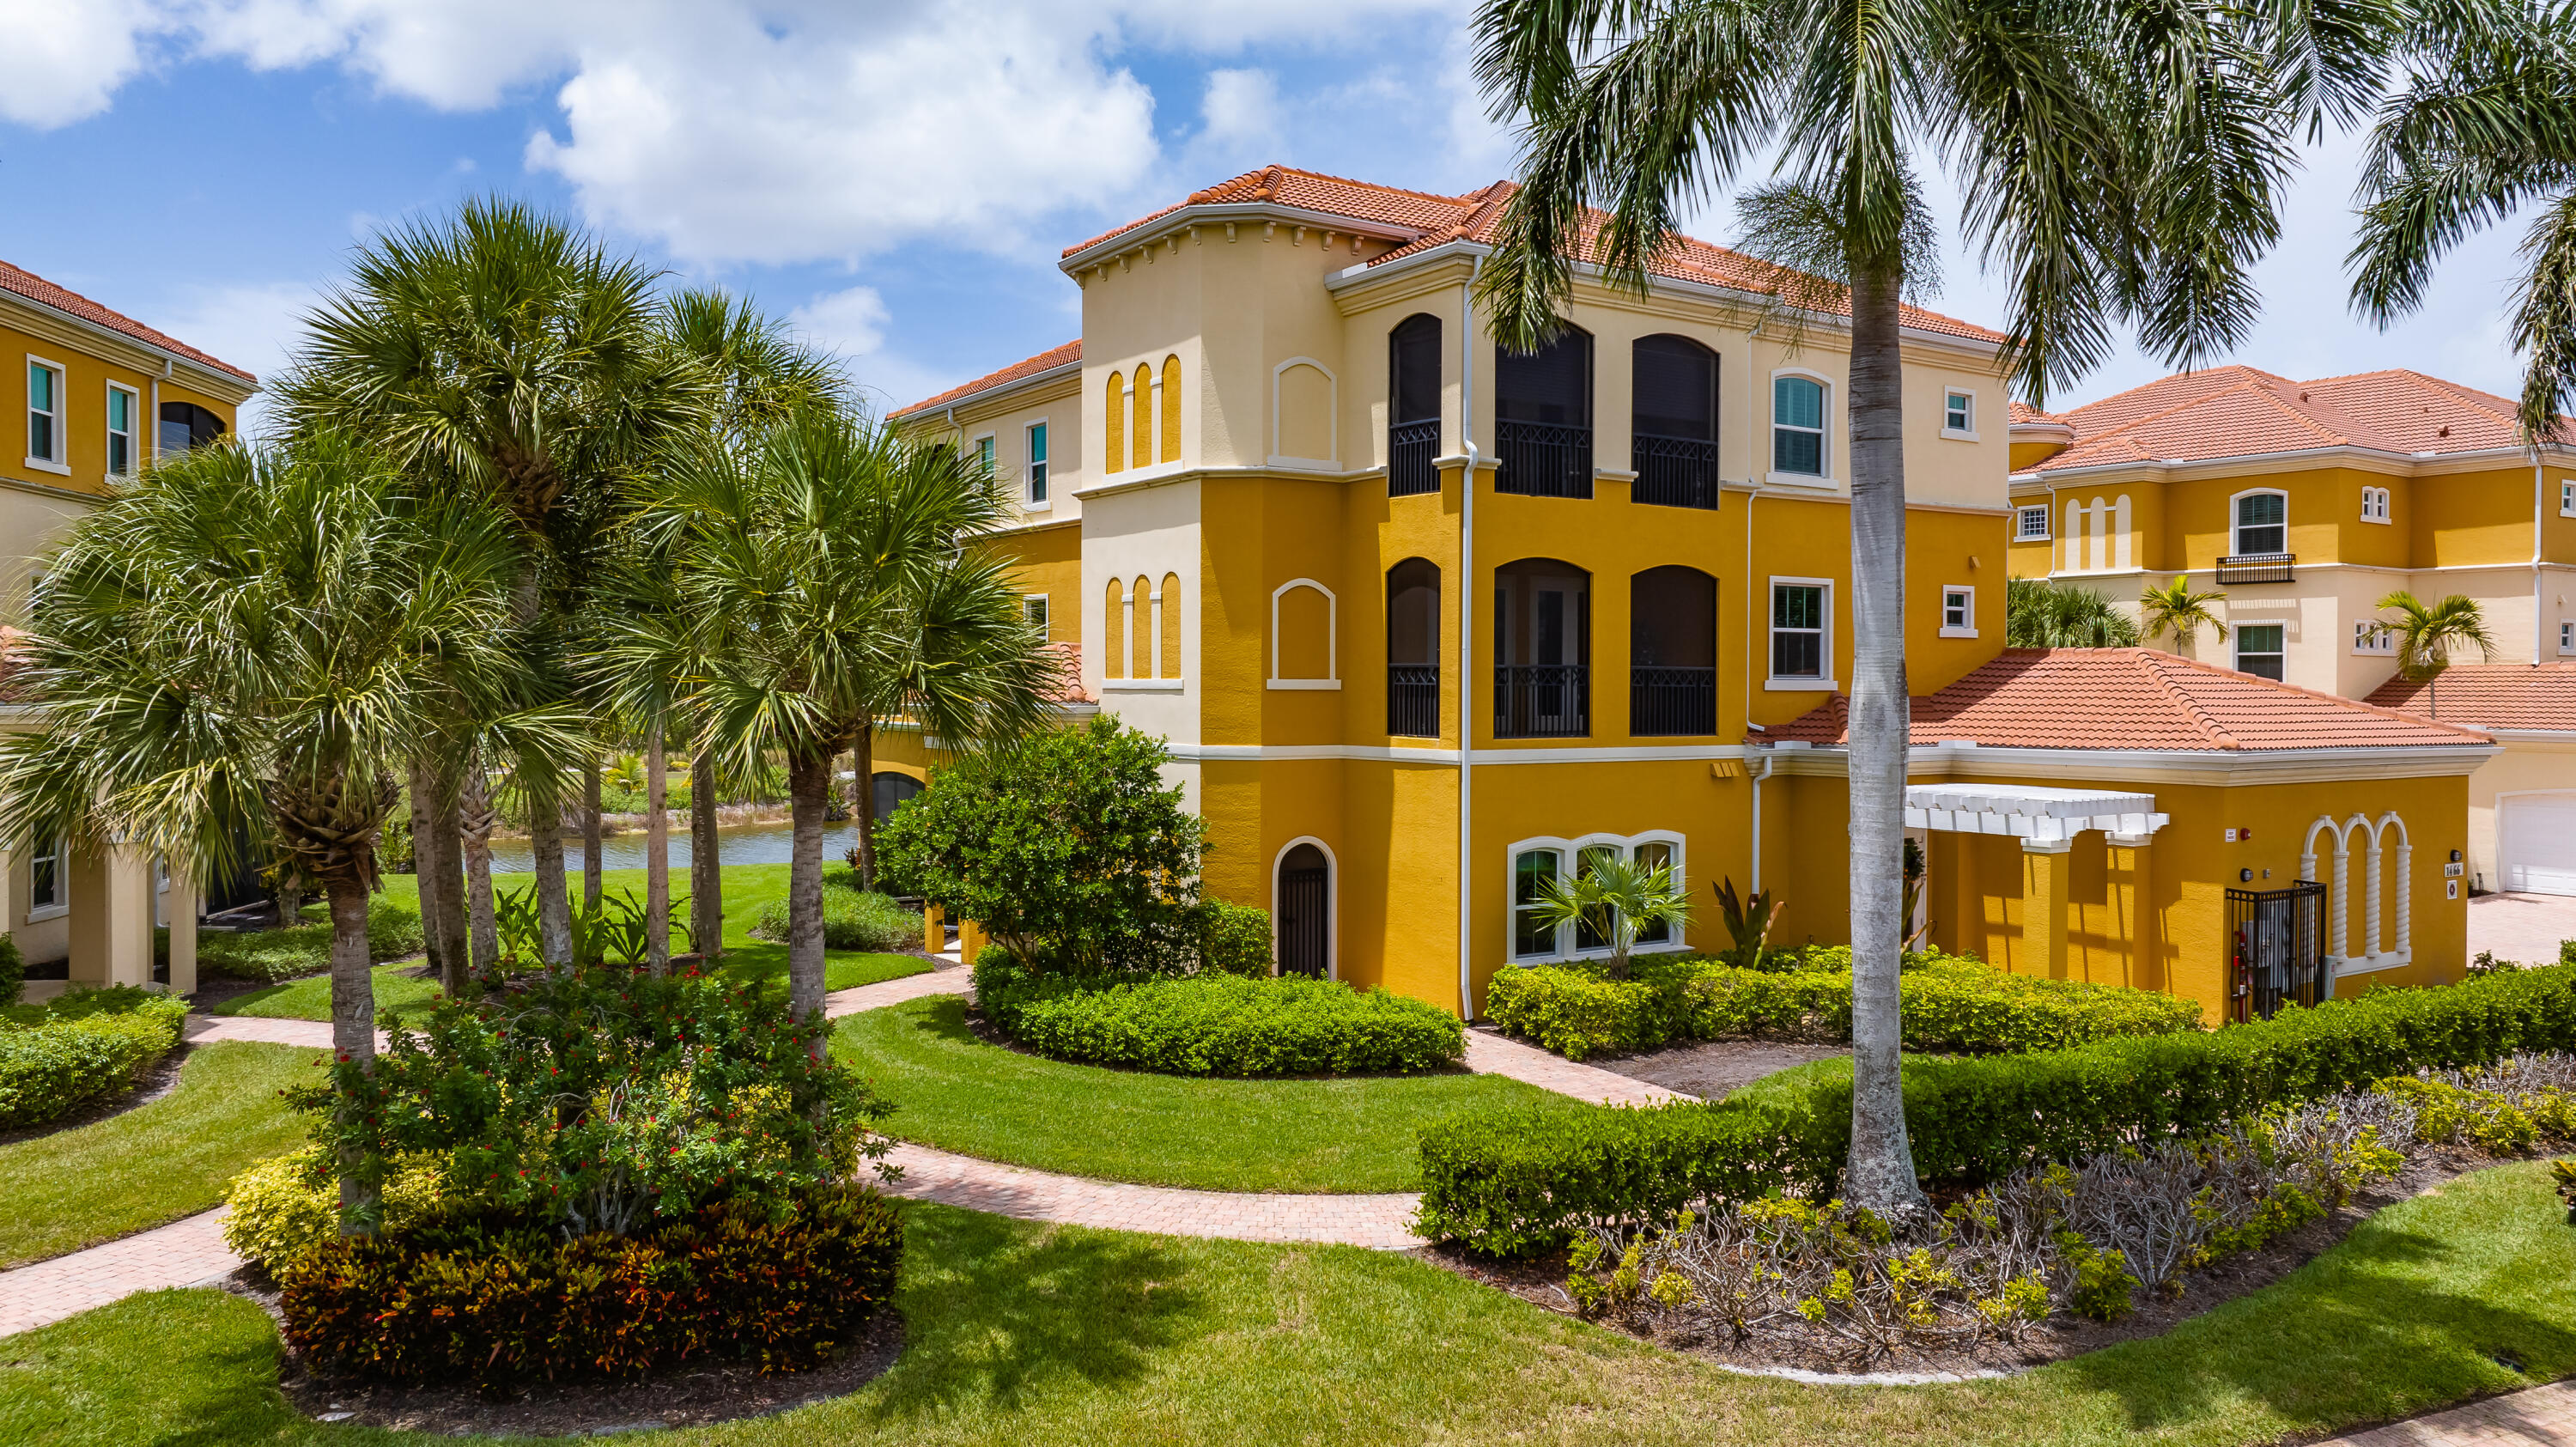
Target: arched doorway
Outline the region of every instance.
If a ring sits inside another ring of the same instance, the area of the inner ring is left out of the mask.
[[[1283,853],[1277,867],[1274,895],[1275,952],[1281,974],[1328,979],[1331,965],[1331,863],[1328,855],[1313,842],[1299,842]]]
[[[924,791],[924,785],[911,775],[893,771],[881,771],[873,774],[871,778],[873,816],[877,822],[883,822],[899,807]]]

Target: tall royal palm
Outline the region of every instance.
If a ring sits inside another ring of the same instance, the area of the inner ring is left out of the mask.
[[[0,742],[0,797],[12,802],[7,832],[18,841],[65,829],[117,836],[209,873],[237,861],[238,839],[286,858],[328,896],[333,1046],[352,1072],[367,1072],[375,1055],[367,916],[377,877],[377,844],[425,713],[513,718],[524,711],[525,670],[510,641],[517,554],[508,520],[475,499],[418,499],[396,472],[338,434],[316,431],[283,448],[206,447],[169,461],[78,525],[49,564],[45,602],[26,641],[24,686],[39,727]],[[344,1230],[370,1228],[372,1175],[345,1092],[340,1133]]]
[[[1521,176],[1478,291],[1501,343],[1526,349],[1557,328],[1580,266],[1595,266],[1610,287],[1642,293],[1673,245],[1682,207],[1735,180],[1755,156],[1776,156],[1775,175],[1742,198],[1753,252],[1774,264],[1772,308],[1791,326],[1848,324],[1854,674],[1850,708],[1851,928],[1855,959],[1853,1142],[1845,1192],[1870,1206],[1905,1212],[1922,1205],[1902,1115],[1897,987],[1902,935],[1901,825],[1909,714],[1903,650],[1905,496],[1900,353],[1904,299],[1927,289],[1935,235],[1916,183],[1917,164],[1943,164],[1967,199],[1962,230],[2010,288],[2009,349],[2021,389],[2037,401],[2105,356],[2114,323],[2134,322],[2150,351],[2184,363],[2236,341],[2255,312],[2246,268],[2272,241],[2295,128],[2324,111],[2350,115],[2376,69],[2377,34],[2341,23],[2344,7],[2234,7],[2207,0],[2128,8],[2090,0],[1488,0],[1479,15],[1479,73],[1498,115],[1524,125]],[[2297,33],[2260,31],[2284,16],[2308,26]]]
[[[1042,720],[1059,665],[1037,631],[1024,623],[1008,567],[971,543],[1005,523],[1009,507],[987,476],[951,446],[915,447],[848,411],[812,407],[775,424],[747,451],[704,438],[672,460],[655,508],[671,532],[678,617],[692,621],[690,688],[680,702],[722,764],[750,775],[773,753],[786,758],[793,828],[788,931],[790,1003],[800,1016],[823,1007],[822,836],[833,762],[874,719],[901,714],[953,749],[1021,735]],[[602,648],[602,673],[654,675],[670,641],[640,628]]]

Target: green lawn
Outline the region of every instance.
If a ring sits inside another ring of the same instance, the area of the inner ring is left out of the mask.
[[[1284,1247],[1051,1228],[932,1206],[911,1206],[900,1303],[907,1349],[890,1373],[853,1395],[789,1414],[656,1437],[689,1447],[856,1447],[860,1444],[1326,1444],[1501,1443],[1612,1447],[1751,1442],[1799,1447],[1899,1441],[1911,1447],[2103,1447],[2149,1441],[2174,1447],[2236,1447],[2316,1436],[2576,1373],[2576,1239],[2536,1162],[2483,1173],[2386,1212],[2288,1280],[2150,1339],[2004,1380],[1909,1388],[1820,1387],[1736,1375],[1544,1311],[1402,1256],[1344,1248]],[[428,1438],[317,1426],[288,1411],[274,1391],[278,1339],[259,1307],[211,1291],[150,1294],[0,1343],[0,1440],[72,1447],[427,1442]]]
[[[872,1079],[898,1107],[886,1127],[901,1138],[987,1159],[1104,1179],[1218,1190],[1301,1192],[1381,1192],[1414,1189],[1418,1172],[1415,1144],[1421,1128],[1457,1112],[1518,1103],[1580,1111],[1594,1108],[1500,1076],[1467,1074],[1328,1080],[1233,1080],[1177,1077],[1058,1062],[981,1043],[967,1030],[960,998],[931,997],[847,1018],[835,1030],[834,1049]]]
[[[748,931],[763,904],[786,896],[789,864],[728,866],[724,872],[726,915],[724,973],[748,980],[784,981],[787,950],[782,943],[753,939]],[[330,1017],[328,976],[316,974],[228,1000],[211,1013],[327,1021]],[[834,951],[826,953],[826,989],[839,990],[923,972],[933,967],[927,961],[908,955]],[[406,1015],[426,1009],[437,992],[433,982],[401,978],[390,966],[375,970],[378,1005]],[[417,876],[387,875],[380,896],[417,908]],[[647,884],[643,870],[607,870],[602,883],[609,893],[630,889],[640,898]],[[496,875],[498,887],[526,886],[527,875]],[[685,889],[685,871],[675,874],[676,885]]]
[[[221,1187],[237,1172],[256,1161],[294,1148],[303,1139],[303,1126],[278,1097],[279,1088],[320,1079],[311,1066],[324,1055],[312,1049],[243,1042],[221,1042],[194,1049],[183,1063],[178,1087],[167,1096],[101,1121],[0,1146],[0,1267],[46,1258],[174,1220],[217,1204]]]

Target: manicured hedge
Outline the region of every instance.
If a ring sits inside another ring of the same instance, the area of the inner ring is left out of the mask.
[[[536,1378],[640,1376],[707,1358],[748,1362],[770,1371],[819,1366],[856,1337],[893,1292],[902,1244],[901,1220],[891,1203],[869,1188],[830,1184],[799,1192],[783,1215],[761,1202],[727,1199],[630,1237],[595,1233],[565,1240],[551,1227],[466,1219],[368,1238],[333,1237],[289,1257],[276,1267],[287,1339],[325,1370],[397,1381],[470,1381],[496,1392]]]
[[[1053,1058],[1181,1075],[1243,1077],[1412,1073],[1440,1068],[1464,1057],[1463,1025],[1453,1013],[1375,988],[1364,993],[1333,982],[1298,978],[1249,978],[1206,972],[1187,976],[1115,981],[1030,977],[998,959],[979,960],[976,975],[978,1005],[1013,1039]]]
[[[1906,1115],[1917,1167],[1932,1184],[1974,1185],[2038,1162],[2071,1159],[2209,1126],[2277,1104],[2317,1098],[2419,1070],[2485,1064],[2519,1052],[2576,1049],[2576,966],[2485,975],[2454,986],[2384,991],[2212,1032],[2111,1039],[2064,1051],[1906,1063]],[[1693,1197],[1838,1180],[1848,1142],[1850,1086],[1825,1081],[1796,1102],[1460,1118],[1425,1130],[1421,1147],[1425,1189],[1418,1230],[1493,1254],[1517,1254],[1552,1246],[1589,1220],[1657,1220]]]
[[[197,961],[200,973],[269,984],[329,969],[333,927],[326,921],[260,931],[235,932],[206,930],[199,933]],[[379,963],[407,958],[425,949],[424,926],[415,905],[379,896],[371,900],[369,912],[370,960]],[[160,947],[166,956],[166,931]]]
[[[821,890],[825,944],[828,949],[880,952],[911,949],[922,943],[923,916],[885,895],[827,881]],[[782,896],[765,903],[749,932],[756,938],[785,941],[788,930],[788,903]]]
[[[1609,980],[1593,966],[1544,966],[1503,970],[1489,984],[1485,1015],[1503,1029],[1573,1059],[1650,1049],[1673,1041],[1760,1035],[1846,1041],[1850,1038],[1852,985],[1847,951],[1814,952],[1808,968],[1751,970],[1703,957],[1637,961],[1628,981]],[[2118,1036],[2170,1034],[2194,1029],[2202,1022],[2199,1005],[2160,992],[2016,975],[1969,958],[1929,957],[1912,964],[1900,977],[1905,1048],[1924,1052],[1975,1053],[2060,1049]]]
[[[0,1129],[24,1128],[57,1119],[84,1101],[133,1086],[147,1066],[178,1045],[187,1008],[184,1001],[128,987],[71,994],[42,1007],[19,1006],[0,1025]]]

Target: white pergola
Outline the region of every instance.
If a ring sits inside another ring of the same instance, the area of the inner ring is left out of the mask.
[[[1934,784],[1907,786],[1904,823],[1908,828],[2017,837],[2027,844],[2061,844],[2090,828],[2127,842],[2141,843],[2170,821],[2167,815],[2156,812],[2152,794],[2000,784]]]

